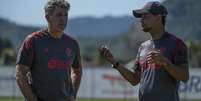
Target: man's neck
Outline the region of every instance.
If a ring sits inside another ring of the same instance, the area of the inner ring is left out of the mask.
[[[63,33],[64,32],[57,32],[53,30],[49,29],[48,28],[48,32],[49,32],[51,37],[58,39],[61,38],[61,37]]]
[[[165,35],[165,29],[163,28],[159,28],[159,29],[151,31],[150,33],[152,37],[153,40],[156,40],[161,38],[164,33]]]

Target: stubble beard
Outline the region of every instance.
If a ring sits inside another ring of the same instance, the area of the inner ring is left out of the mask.
[[[146,27],[148,28],[143,28],[144,33],[145,32],[149,32],[151,29],[151,27]]]

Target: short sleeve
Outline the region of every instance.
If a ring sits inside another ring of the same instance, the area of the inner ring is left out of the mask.
[[[29,67],[33,67],[32,66],[34,55],[33,41],[33,37],[32,39],[30,35],[27,37],[26,38],[22,44],[18,52],[17,57],[16,64],[20,64],[25,65]]]
[[[174,51],[174,53],[173,56],[174,54],[173,61],[175,65],[188,64],[188,49],[184,42],[180,40],[180,41],[177,42],[176,47]]]
[[[73,60],[73,62],[72,67],[75,68],[79,68],[81,65],[81,61],[80,50],[79,45],[76,41],[76,43],[75,56]]]
[[[142,46],[140,46],[138,50],[138,53],[137,53],[134,65],[133,70],[136,71],[140,71],[141,70],[140,67],[141,69],[140,64],[140,54]]]

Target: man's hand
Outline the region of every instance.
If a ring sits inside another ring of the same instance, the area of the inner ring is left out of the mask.
[[[155,64],[160,65],[164,67],[168,65],[170,62],[161,52],[160,50],[154,49],[152,51],[148,53],[147,57],[146,57],[148,64]]]
[[[114,65],[116,63],[112,54],[108,48],[106,47],[108,46],[102,45],[101,46],[99,49],[100,54],[109,62]]]
[[[16,67],[16,80],[19,87],[23,95],[26,99],[28,101],[38,101],[37,97],[36,97],[32,91],[30,84],[31,84],[32,80],[31,74],[30,67],[24,66],[26,65],[17,64]]]
[[[40,101],[36,98],[38,97],[34,97],[31,101]]]
[[[169,60],[158,50],[154,49],[153,51],[149,52],[146,58],[148,63],[150,64],[154,63],[155,64],[160,65],[166,69],[172,77],[176,79],[176,80],[180,80],[187,81],[189,78],[189,73],[187,64],[176,65],[172,64],[170,60]]]
[[[75,97],[73,96],[71,96],[70,101],[75,101]]]

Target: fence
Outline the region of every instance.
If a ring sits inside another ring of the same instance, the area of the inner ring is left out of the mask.
[[[94,69],[90,68],[86,68],[83,72],[83,76],[80,88],[78,95],[78,97],[85,98],[137,98],[138,92],[138,86],[133,87],[121,77],[117,71],[113,69],[102,69],[98,68]],[[184,99],[201,99],[201,69],[190,69],[190,78],[188,82],[184,84],[185,83],[181,83],[179,90],[180,97]],[[14,76],[14,72],[15,72],[14,68],[5,67],[1,67],[3,68],[0,68],[0,96],[10,96],[17,97],[21,96],[21,94],[16,84],[16,82]]]

